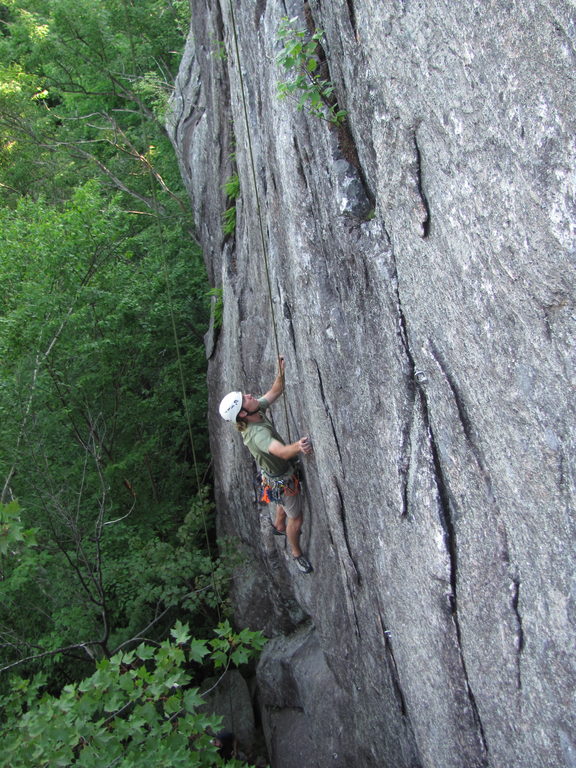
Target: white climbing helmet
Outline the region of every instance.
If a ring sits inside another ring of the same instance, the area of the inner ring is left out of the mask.
[[[226,395],[222,400],[219,407],[219,412],[223,419],[232,422],[236,422],[237,417],[242,407],[242,393],[239,391],[234,391]]]

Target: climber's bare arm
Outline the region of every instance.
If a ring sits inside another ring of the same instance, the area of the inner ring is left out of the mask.
[[[284,359],[281,355],[278,359],[278,373],[273,384],[267,393],[262,396],[268,401],[271,406],[280,396],[284,390],[284,375],[285,363]]]
[[[308,437],[304,437],[299,440],[289,445],[285,445],[274,439],[269,443],[268,452],[282,459],[289,460],[295,458],[300,453],[307,454],[312,451],[312,446]]]

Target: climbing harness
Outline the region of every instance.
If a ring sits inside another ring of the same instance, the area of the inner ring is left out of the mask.
[[[248,117],[247,103],[239,49],[237,28],[233,0],[229,0],[229,4],[233,33],[234,46],[239,79],[248,149],[252,180],[254,189],[260,236],[268,293],[276,352],[278,360],[280,356],[277,327],[272,294],[271,279],[270,274],[268,252],[264,230],[263,220],[257,181],[251,134]],[[284,408],[288,442],[291,442],[290,428],[288,416],[287,398],[284,391]],[[284,372],[280,370],[284,389]]]
[[[261,470],[257,476],[256,483],[260,493],[258,501],[265,503],[282,503],[283,497],[290,496],[295,496],[300,492],[301,482],[300,472],[297,468],[291,476],[271,476]]]

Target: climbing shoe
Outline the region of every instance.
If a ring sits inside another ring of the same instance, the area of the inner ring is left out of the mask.
[[[294,561],[296,565],[301,572],[305,574],[311,573],[313,571],[313,567],[304,555],[297,556],[299,557],[294,557]]]
[[[277,529],[275,525],[271,522],[270,523],[273,530],[273,534],[277,536],[284,536],[286,535],[285,531],[281,531]]]

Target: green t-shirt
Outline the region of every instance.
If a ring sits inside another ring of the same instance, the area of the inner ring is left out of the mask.
[[[294,472],[294,463],[269,453],[268,449],[272,440],[276,440],[284,445],[284,441],[265,414],[269,404],[265,398],[259,398],[260,406],[260,412],[264,421],[249,424],[245,430],[241,433],[245,444],[261,469],[267,474],[273,477],[288,476]]]

